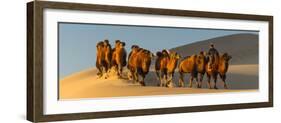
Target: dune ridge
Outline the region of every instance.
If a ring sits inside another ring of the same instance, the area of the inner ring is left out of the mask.
[[[237,34],[220,37],[215,38],[201,41],[177,47],[170,49],[170,50],[178,52],[180,55],[185,56],[189,56],[193,54],[197,54],[201,51],[208,51],[210,43],[214,44],[216,49],[221,53],[225,53],[226,52],[232,56],[231,64],[233,65],[240,64],[258,64],[258,35],[252,34],[246,34],[242,33],[244,34]]]

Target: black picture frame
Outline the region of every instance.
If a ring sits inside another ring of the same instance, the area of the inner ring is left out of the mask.
[[[238,14],[229,13],[207,12],[198,11],[176,10],[166,9],[146,8],[136,7],[118,6],[102,5],[88,4],[72,3],[56,2],[38,1],[35,1],[27,3],[27,120],[34,122],[60,121],[65,120],[74,120],[87,119],[102,118],[115,117],[134,116],[145,115],[168,114],[173,113],[196,112],[220,110],[243,109],[248,108],[273,107],[273,16],[258,15]],[[90,11],[114,12],[119,13],[135,13],[139,14],[162,15],[193,17],[215,18],[239,20],[251,20],[264,21],[269,23],[268,29],[269,39],[269,81],[268,79],[269,87],[269,91],[268,96],[269,98],[267,102],[260,102],[236,104],[217,105],[205,106],[181,107],[176,107],[172,108],[170,107],[155,109],[126,110],[118,111],[97,112],[87,113],[57,114],[59,115],[45,115],[43,112],[43,85],[43,63],[43,50],[44,46],[43,39],[43,12],[45,8],[58,9]]]

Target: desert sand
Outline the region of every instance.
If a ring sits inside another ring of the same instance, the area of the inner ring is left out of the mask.
[[[185,87],[183,88],[176,87],[178,81],[176,73],[174,81],[175,86],[174,88],[158,87],[157,85],[159,81],[156,78],[154,72],[150,72],[146,79],[147,86],[144,87],[137,83],[133,83],[133,81],[126,78],[120,79],[116,76],[111,77],[106,79],[102,78],[98,78],[96,75],[96,69],[89,69],[69,76],[64,78],[65,79],[60,80],[59,89],[59,98],[63,100],[66,99],[77,99],[90,98],[111,97],[134,96],[160,95],[179,94],[209,93],[235,92],[247,91],[256,91],[258,90],[252,87],[259,85],[253,81],[257,81],[256,79],[257,73],[255,74],[251,71],[256,71],[258,65],[234,65],[230,67],[228,77],[228,84],[230,89],[222,89],[222,83],[219,79],[218,84],[220,89],[217,90],[213,89],[207,89],[206,79],[203,83],[203,88],[199,89],[195,88],[195,82],[193,83],[194,87],[192,88]],[[188,74],[185,78],[185,83],[187,87],[188,81]],[[243,69],[247,68],[248,71],[243,71]],[[249,70],[251,74],[247,74]],[[243,74],[244,77],[239,77]]]

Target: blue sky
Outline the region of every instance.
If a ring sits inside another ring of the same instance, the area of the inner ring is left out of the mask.
[[[59,77],[60,79],[66,76],[82,70],[90,68],[95,67],[96,53],[96,43],[105,39],[108,39],[113,47],[116,39],[126,42],[126,49],[129,54],[131,45],[136,44],[144,48],[154,52],[164,49],[168,49],[187,44],[199,41],[222,36],[243,33],[247,33],[258,34],[258,31],[225,30],[209,29],[181,28],[161,27],[136,26],[118,25],[89,24],[69,23],[59,23]]]

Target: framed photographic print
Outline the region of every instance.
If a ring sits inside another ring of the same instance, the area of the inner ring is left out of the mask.
[[[27,121],[40,122],[99,118],[131,116],[193,112],[237,109],[267,107],[273,107],[273,16],[225,13],[194,11],[133,7],[72,3],[36,1],[27,3]]]

